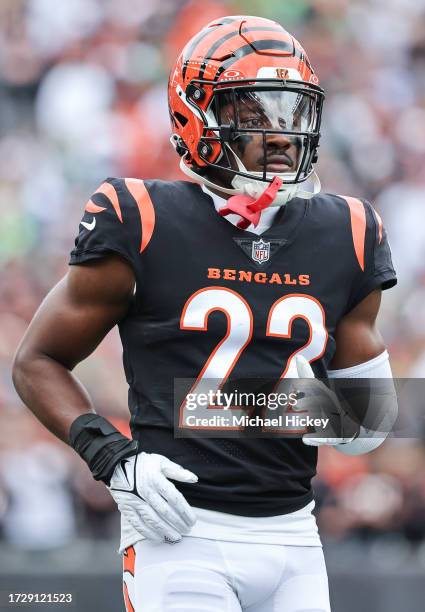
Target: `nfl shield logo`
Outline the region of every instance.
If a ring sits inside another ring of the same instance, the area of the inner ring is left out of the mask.
[[[252,246],[252,259],[256,262],[261,264],[267,262],[270,256],[270,242],[265,242],[261,239],[258,241],[253,241]]]

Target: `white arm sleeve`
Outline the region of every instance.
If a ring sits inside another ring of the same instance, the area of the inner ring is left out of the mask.
[[[376,449],[384,442],[392,428],[397,418],[398,412],[397,398],[390,364],[388,352],[386,351],[371,360],[349,368],[328,371],[328,378],[376,378],[388,380],[388,387],[386,391],[385,409],[381,421],[378,425],[377,429],[368,429],[362,426],[360,428],[360,432],[357,438],[349,443],[336,445],[334,448],[347,455],[357,455],[364,454]]]

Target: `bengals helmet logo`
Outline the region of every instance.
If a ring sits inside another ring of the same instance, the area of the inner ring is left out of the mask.
[[[284,80],[288,79],[289,77],[289,71],[285,68],[276,68],[276,74],[277,78]]]

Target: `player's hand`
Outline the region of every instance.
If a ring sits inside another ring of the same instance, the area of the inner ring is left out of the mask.
[[[158,542],[166,541],[172,543],[180,541],[183,535],[187,534],[196,521],[196,517],[191,507],[169,478],[186,483],[196,483],[198,479],[196,475],[161,455],[143,452],[122,460],[115,469],[108,487],[121,513],[133,528],[148,540]]]
[[[295,367],[287,374],[288,378],[299,378],[304,380],[300,384],[300,390],[303,398],[297,402],[297,409],[301,408],[301,403],[305,402],[306,410],[310,416],[329,418],[330,422],[325,431],[317,431],[304,434],[302,438],[304,444],[317,447],[324,445],[335,446],[341,444],[346,444],[354,440],[358,431],[358,425],[352,421],[343,408],[336,394],[322,382],[316,378],[309,362],[302,355],[296,355],[295,360]]]

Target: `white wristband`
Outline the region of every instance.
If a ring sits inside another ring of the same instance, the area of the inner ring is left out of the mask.
[[[358,365],[348,368],[327,371],[329,378],[371,378],[388,379],[388,393],[385,405],[385,413],[378,427],[379,431],[367,429],[361,425],[359,436],[354,440],[345,444],[339,444],[334,447],[339,451],[347,455],[357,455],[364,454],[376,449],[385,441],[397,418],[398,412],[397,398],[392,375],[388,352],[385,351],[373,359]]]

